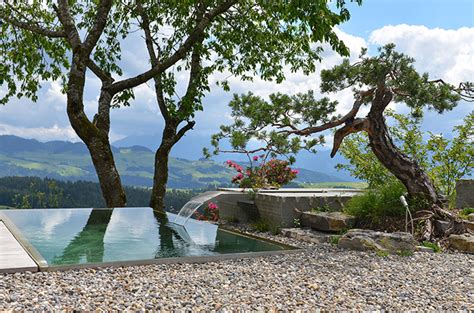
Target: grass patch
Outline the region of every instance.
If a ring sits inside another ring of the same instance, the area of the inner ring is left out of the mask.
[[[340,239],[343,236],[339,235],[333,235],[329,237],[329,242],[333,245],[338,245],[338,243]]]
[[[459,216],[462,218],[467,219],[469,214],[470,214],[474,213],[474,208],[470,207],[468,207],[463,209],[459,212]]]
[[[322,205],[324,206],[314,207],[316,208],[311,208],[311,212],[317,213],[322,212],[331,212],[336,210],[332,208],[328,205]]]
[[[357,195],[348,201],[344,209],[344,212],[359,218],[369,219],[372,223],[377,223],[382,219],[386,217],[400,217],[405,215],[405,209],[399,199],[401,195],[405,193],[405,188],[400,182],[395,182],[395,183],[384,186],[379,190],[370,190],[360,195]]]
[[[376,251],[376,255],[380,257],[387,257],[391,254],[390,253],[384,250],[377,249]]]
[[[397,250],[397,254],[400,256],[404,257],[408,257],[413,255],[413,252],[409,250],[399,250],[398,252]]]
[[[251,226],[257,231],[262,232],[266,232],[270,231],[270,226],[267,221],[263,220],[258,220],[258,221],[252,224]]]
[[[256,231],[263,232],[269,232],[275,235],[279,234],[280,230],[280,227],[272,225],[265,220],[261,219],[251,225]]]
[[[433,252],[437,253],[441,252],[441,248],[436,244],[431,242],[425,241],[422,244],[422,246],[429,248],[433,250]]]

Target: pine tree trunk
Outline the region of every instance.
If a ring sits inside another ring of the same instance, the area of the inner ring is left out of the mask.
[[[375,98],[370,111],[367,117],[368,121],[366,130],[368,134],[370,145],[372,150],[380,162],[396,177],[405,185],[410,196],[416,198],[425,202],[426,208],[430,208],[434,204],[440,205],[440,198],[431,180],[419,165],[401,152],[393,143],[383,115],[383,111],[388,103],[391,101],[392,96],[391,92],[387,92],[384,96]]]
[[[393,143],[389,134],[383,117],[377,118],[373,118],[369,117],[369,139],[371,148],[378,159],[388,170],[404,184],[410,196],[427,201],[426,205],[438,204],[439,197],[435,188],[431,180],[425,172],[420,167],[417,162],[412,160],[402,153]]]

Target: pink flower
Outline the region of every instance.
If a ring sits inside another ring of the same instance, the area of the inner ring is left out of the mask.
[[[233,162],[231,160],[227,160],[225,163],[230,166],[230,164],[231,166]]]
[[[258,156],[254,156],[253,159],[253,161],[258,161],[259,157]]]
[[[217,204],[213,203],[214,202],[210,202],[208,203],[208,207],[210,210],[214,210],[218,209],[218,208]]]
[[[299,174],[299,170],[295,169],[293,169],[290,171],[294,174]]]
[[[242,179],[243,178],[243,174],[242,173],[238,173],[236,176],[237,179]]]

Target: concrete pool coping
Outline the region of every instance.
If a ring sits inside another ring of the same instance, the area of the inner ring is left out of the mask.
[[[299,253],[304,251],[304,249],[254,235],[245,233],[224,227],[219,227],[221,230],[257,240],[267,242],[283,248],[282,250],[251,252],[232,253],[206,256],[188,256],[139,260],[123,261],[117,261],[93,263],[58,265],[49,265],[43,257],[8,217],[0,209],[0,219],[13,236],[37,265],[37,271],[45,272],[70,270],[79,269],[85,269],[89,268],[93,269],[109,267],[139,266],[148,265],[173,264],[194,264],[251,258]],[[97,210],[112,210],[108,208],[94,208]],[[73,208],[76,209],[91,209],[89,208]],[[50,209],[54,211],[59,209]]]
[[[38,267],[35,261],[31,257],[28,253],[18,241],[12,234],[3,221],[0,220],[0,273],[30,272],[34,272],[38,271]]]

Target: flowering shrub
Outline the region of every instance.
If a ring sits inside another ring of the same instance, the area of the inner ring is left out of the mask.
[[[204,209],[202,214],[196,211],[196,216],[197,220],[206,221],[210,221],[217,222],[219,219],[219,212],[217,204],[214,203],[210,201]]]
[[[272,159],[266,162],[264,156],[253,156],[251,160],[256,161],[261,160],[260,164],[256,166],[252,166],[248,167],[244,170],[239,164],[229,160],[225,162],[227,166],[236,170],[237,174],[232,179],[232,183],[239,185],[239,187],[244,188],[280,187],[281,186],[287,184],[296,178],[299,171],[289,167],[290,163],[284,160]]]

